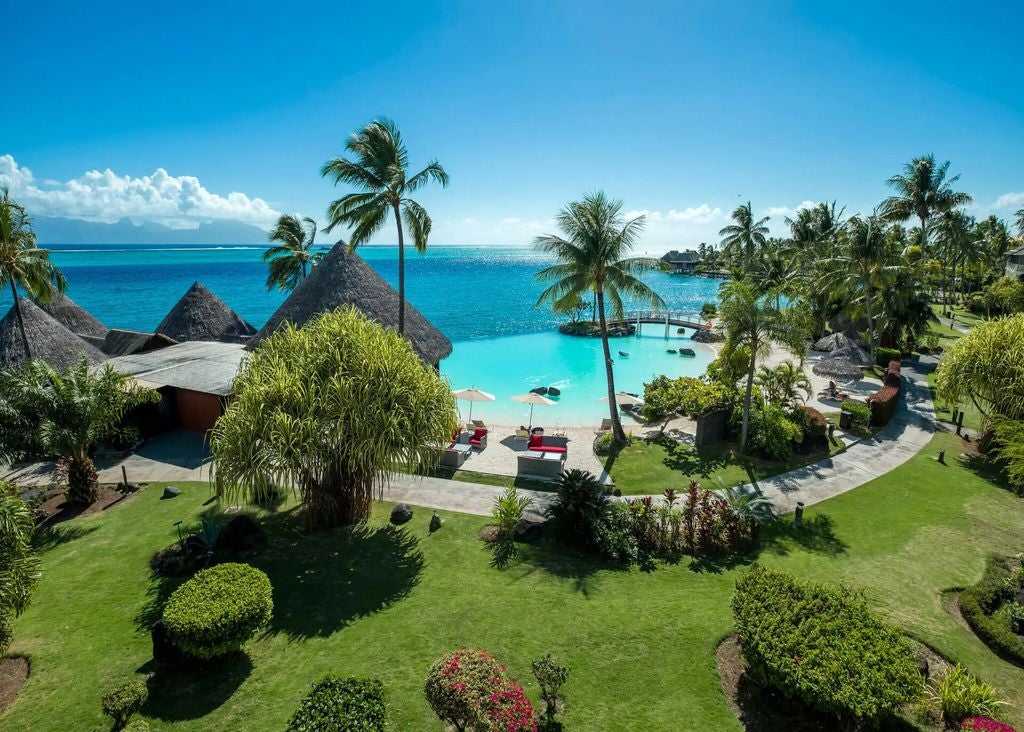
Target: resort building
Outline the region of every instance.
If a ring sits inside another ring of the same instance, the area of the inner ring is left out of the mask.
[[[177,342],[161,334],[120,329],[110,329],[107,334],[101,346],[103,353],[109,357],[116,357],[144,353],[173,345]]]
[[[248,344],[251,349],[287,321],[299,327],[320,313],[349,305],[359,310],[369,318],[388,328],[397,329],[399,303],[398,292],[357,254],[349,252],[346,243],[336,243],[322,260],[284,302]],[[435,367],[452,352],[452,343],[426,319],[418,310],[406,301],[405,310],[404,334],[421,359]]]
[[[662,256],[661,260],[671,266],[674,274],[692,274],[696,272],[697,265],[700,263],[700,257],[697,251],[688,249],[683,251],[673,250]]]
[[[168,313],[156,329],[156,333],[161,334],[177,342],[194,341],[215,341],[233,343],[244,342],[256,333],[256,329],[237,314],[218,297],[197,280]]]
[[[1024,245],[1007,252],[1005,266],[1005,275],[1020,279],[1024,279]]]
[[[29,343],[30,354],[26,354],[16,311],[13,305],[0,321],[0,370],[15,368],[23,364],[31,356],[45,361],[55,368],[63,368],[76,363],[84,356],[90,364],[98,364],[106,360],[106,356],[96,347],[71,331],[30,300],[20,297],[18,301],[24,322],[25,334]]]
[[[39,307],[71,332],[90,343],[97,348],[101,348],[108,333],[109,329],[95,317],[64,294],[59,292],[52,292],[50,301],[46,303],[36,303]]]

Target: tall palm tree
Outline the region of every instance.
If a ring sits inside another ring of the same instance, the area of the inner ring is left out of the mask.
[[[397,228],[399,297],[398,332],[404,333],[405,312],[404,225],[410,229],[417,252],[425,251],[432,223],[425,209],[409,196],[428,182],[434,181],[445,187],[450,178],[436,159],[414,175],[408,175],[409,162],[407,149],[394,122],[382,117],[370,122],[346,141],[346,149],[355,157],[354,161],[341,157],[333,158],[323,165],[320,175],[333,178],[336,184],[343,182],[360,189],[329,204],[327,232],[339,225],[352,226],[349,244],[351,251],[368,240],[385,225],[389,216],[393,216]]]
[[[23,206],[10,198],[8,189],[0,186],[0,288],[9,284],[26,357],[31,358],[30,345],[25,328],[18,295],[18,286],[22,287],[33,298],[44,303],[50,300],[54,291],[63,292],[67,284],[61,272],[49,259],[49,250],[38,248],[30,217]]]
[[[301,219],[296,215],[282,215],[268,235],[269,241],[281,243],[267,249],[263,256],[263,260],[268,263],[268,276],[265,284],[268,290],[276,288],[282,291],[293,291],[308,275],[309,269],[317,264],[324,256],[324,252],[314,252],[313,248],[317,231],[317,224],[310,216]]]
[[[842,227],[845,207],[840,208],[834,200],[830,203],[820,202],[815,207],[800,209],[794,218],[787,218],[786,223],[790,226],[791,232],[787,253],[790,265],[789,271],[790,287],[802,293],[812,310],[818,337],[826,331],[830,303],[834,300],[834,292],[829,281],[829,261],[832,257],[838,234]]]
[[[904,222],[916,216],[921,223],[921,250],[927,252],[928,246],[929,220],[935,215],[944,213],[971,202],[973,198],[969,194],[952,190],[952,185],[959,180],[959,174],[947,179],[950,161],[937,165],[933,153],[913,159],[905,165],[903,173],[891,177],[887,184],[897,192],[882,203],[882,217],[891,222]]]
[[[1017,210],[1014,214],[1016,221],[1016,226],[1018,231],[1018,235],[1024,236],[1024,208],[1022,208]]]
[[[754,219],[751,202],[748,201],[745,205],[738,206],[731,214],[731,218],[735,223],[725,226],[719,231],[719,235],[723,237],[721,241],[721,249],[731,260],[741,259],[746,263],[750,263],[759,249],[765,245],[768,232],[767,222],[770,217],[764,217],[758,220]]]
[[[763,296],[755,285],[744,279],[734,279],[722,285],[720,295],[719,319],[724,325],[728,341],[732,347],[746,346],[750,353],[750,360],[748,365],[740,437],[740,451],[746,450],[751,402],[757,360],[766,356],[770,350],[772,338],[778,333],[781,326],[781,314],[773,305],[770,298]]]
[[[647,270],[665,270],[665,264],[656,258],[626,257],[635,244],[644,224],[643,215],[625,222],[621,215],[622,201],[609,199],[602,191],[583,196],[582,200],[570,203],[558,213],[555,221],[564,236],[546,235],[536,238],[534,244],[543,253],[553,255],[557,263],[543,269],[535,275],[539,281],[551,283],[541,294],[537,302],[550,301],[557,307],[591,291],[595,298],[604,357],[613,440],[620,445],[626,442],[616,403],[613,368],[607,327],[606,306],[610,301],[612,316],[622,318],[624,297],[654,307],[664,307],[663,299],[638,277]]]

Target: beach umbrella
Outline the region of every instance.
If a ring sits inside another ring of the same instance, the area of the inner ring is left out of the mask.
[[[525,394],[511,396],[510,399],[517,402],[530,404],[531,408],[529,424],[529,428],[532,428],[532,419],[534,406],[539,405],[545,405],[549,406],[557,403],[555,401],[534,392],[530,392]]]
[[[813,373],[820,376],[824,376],[845,381],[859,380],[863,378],[863,372],[860,366],[847,359],[841,358],[830,357],[817,362],[812,368]]]
[[[630,394],[622,392],[617,392],[615,395],[615,401],[618,406],[644,405],[644,401],[640,397]],[[609,403],[609,398],[606,396],[599,399],[600,402]]]
[[[495,396],[487,392],[472,387],[464,389],[454,390],[452,392],[456,399],[463,401],[468,401],[470,404],[469,422],[472,422],[472,411],[474,402],[491,401],[495,401]]]
[[[846,345],[840,346],[833,350],[828,358],[838,358],[847,360],[859,365],[864,366],[871,365],[872,361],[868,352],[853,341],[849,341]]]

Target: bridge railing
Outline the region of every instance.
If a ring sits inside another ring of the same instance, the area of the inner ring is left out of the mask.
[[[681,321],[695,324],[699,324],[703,326],[707,324],[707,319],[703,317],[697,312],[669,310],[634,310],[624,312],[623,320],[628,322],[630,321],[634,322],[638,320],[647,321],[664,322],[667,316],[669,321]]]

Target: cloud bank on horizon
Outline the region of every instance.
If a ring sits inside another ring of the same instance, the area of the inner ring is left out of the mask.
[[[110,169],[88,171],[68,181],[38,180],[30,168],[19,164],[11,154],[0,155],[0,186],[4,186],[35,215],[62,217],[109,224],[127,218],[137,224],[150,222],[181,230],[196,229],[200,224],[216,221],[240,222],[268,229],[281,214],[264,199],[237,191],[221,194],[210,191],[194,176],[174,176],[161,166],[149,176],[119,175]],[[649,252],[668,247],[675,248],[696,246],[699,242],[718,243],[718,230],[727,224],[732,210],[702,202],[697,205],[666,210],[634,209],[624,213],[626,219],[644,215],[645,225],[641,248]],[[439,244],[472,245],[526,245],[537,235],[557,232],[554,220],[512,216],[489,219],[476,217],[450,218],[436,216],[432,240]],[[755,207],[756,216],[770,216],[769,227],[772,234],[780,237],[787,233],[786,219],[817,202],[806,200],[794,205]],[[980,216],[994,213],[1007,214],[1024,204],[1024,192],[1006,192],[987,205],[974,204],[972,212]],[[373,243],[393,244],[394,235],[387,226],[373,239]]]

